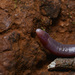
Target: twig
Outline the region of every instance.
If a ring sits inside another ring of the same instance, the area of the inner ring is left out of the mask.
[[[64,69],[75,70],[75,58],[58,58],[56,59],[48,65],[48,69],[50,70],[57,69]]]

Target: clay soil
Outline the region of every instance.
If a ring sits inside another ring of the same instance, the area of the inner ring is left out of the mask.
[[[75,72],[71,70],[71,69],[67,71],[66,69],[58,71],[54,70],[55,71],[50,71],[47,69],[47,65],[56,58],[58,57],[51,54],[51,53],[42,46],[35,32],[37,28],[40,28],[48,32],[52,38],[59,42],[63,43],[64,44],[75,44],[75,0],[0,0],[0,75],[75,75]]]

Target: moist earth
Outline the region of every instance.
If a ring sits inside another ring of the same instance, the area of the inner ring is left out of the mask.
[[[52,38],[61,43],[66,44],[75,44],[75,0],[0,0],[0,75],[75,75],[75,72],[68,70],[70,71],[67,71],[64,69],[63,73],[62,71],[48,71],[47,66],[47,65],[57,57],[53,55],[41,45],[40,41],[39,41],[35,32],[37,28],[40,28],[48,32]]]

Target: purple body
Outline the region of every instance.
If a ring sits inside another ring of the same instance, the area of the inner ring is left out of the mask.
[[[75,44],[73,45],[68,45],[62,44],[56,41],[50,37],[48,33],[40,29],[38,29],[37,28],[36,33],[40,41],[46,49],[47,49],[52,53],[58,56],[65,57],[75,57]]]

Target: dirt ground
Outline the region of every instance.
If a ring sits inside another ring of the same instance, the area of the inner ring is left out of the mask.
[[[54,56],[43,47],[40,42],[35,32],[37,28],[40,28],[48,32],[52,38],[61,43],[66,44],[75,44],[75,0],[0,0],[0,75],[75,75],[75,72],[71,70],[67,71],[65,68],[63,71],[48,71],[47,66],[48,64],[56,58],[58,57]]]

